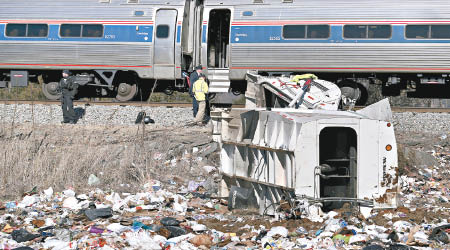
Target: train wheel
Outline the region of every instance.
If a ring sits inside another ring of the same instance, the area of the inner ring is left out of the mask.
[[[56,100],[60,98],[60,94],[58,91],[58,82],[52,82],[48,83],[43,83],[42,85],[42,89],[43,93],[47,99],[52,100]]]
[[[138,91],[137,84],[120,83],[117,89],[117,92],[116,99],[123,102],[132,100],[136,95]]]

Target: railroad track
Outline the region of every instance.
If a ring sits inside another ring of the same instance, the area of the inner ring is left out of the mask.
[[[171,103],[149,102],[151,103],[143,102],[124,102],[104,101],[74,101],[74,105],[93,105],[116,106],[127,106],[160,107],[189,107],[193,105],[190,103]],[[44,100],[46,101],[38,100],[40,101],[20,100],[0,100],[0,104],[40,104],[45,105],[60,104],[60,101]]]
[[[147,102],[125,102],[103,101],[74,101],[74,105],[90,105],[119,106],[158,107],[190,107],[193,105],[190,103],[175,103]],[[404,112],[427,113],[450,113],[450,108],[441,108],[419,107],[391,107],[393,112]],[[14,100],[0,100],[0,104],[40,104],[45,105],[60,104],[60,101],[44,100],[46,101]],[[232,105],[232,107],[237,108],[244,108],[244,105],[240,105]],[[356,110],[364,108],[363,106],[356,106]]]
[[[450,113],[450,108],[437,108],[419,107],[391,107],[392,111],[395,112],[406,112],[425,113]]]

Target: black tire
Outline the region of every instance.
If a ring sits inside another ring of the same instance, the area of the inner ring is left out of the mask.
[[[343,93],[345,92],[349,93],[353,92],[356,99],[356,105],[364,105],[367,103],[368,99],[368,89],[361,84],[356,83],[358,82],[350,81],[343,81],[337,84]]]

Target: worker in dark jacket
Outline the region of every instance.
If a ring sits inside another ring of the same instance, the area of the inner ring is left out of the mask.
[[[197,101],[195,98],[193,91],[192,91],[194,83],[199,79],[200,74],[202,74],[202,65],[199,65],[194,68],[195,70],[191,73],[190,77],[189,81],[190,79],[189,93],[192,98],[193,106],[193,117],[195,118],[197,114],[199,106]]]
[[[62,74],[63,78],[60,80],[59,84],[59,88],[62,94],[61,98],[61,102],[63,115],[63,119],[62,123],[66,123],[75,124],[76,120],[76,116],[75,112],[73,108],[73,100],[78,90],[78,85],[74,80],[69,70],[64,70]]]

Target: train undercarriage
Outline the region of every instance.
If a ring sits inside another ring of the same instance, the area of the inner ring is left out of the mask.
[[[450,98],[450,74],[428,74],[406,73],[397,74],[389,73],[327,73],[317,72],[316,75],[321,79],[332,82],[339,86],[343,94],[357,101],[355,105],[365,105],[371,95],[384,96],[398,96],[406,91],[408,97],[421,98]],[[169,96],[175,92],[186,92],[188,87],[186,78],[177,80],[164,80],[142,79],[134,71],[102,70],[84,71],[72,71],[80,86],[77,98],[90,97],[100,97],[115,98],[119,101],[146,101],[149,97],[151,92],[163,92]],[[25,87],[30,82],[35,82],[41,85],[43,93],[47,99],[54,100],[59,99],[58,84],[61,77],[61,71],[55,70],[44,71],[40,70],[7,70],[0,72],[0,88],[11,87]],[[231,80],[230,91],[236,95],[245,93],[248,84],[245,80],[236,81]],[[288,76],[300,73],[288,72],[255,72],[260,76]],[[374,90],[369,87],[375,85],[379,87]]]
[[[182,80],[164,80],[144,79],[140,78],[135,72],[131,71],[103,70],[94,70],[92,71],[72,71],[72,76],[79,85],[77,98],[93,97],[100,98],[115,98],[118,102],[135,101],[147,101],[152,91],[157,92],[162,92],[170,96],[174,91],[187,92],[187,84]],[[25,87],[31,83],[37,83],[41,86],[43,95],[50,100],[56,100],[60,98],[60,93],[58,87],[58,83],[61,78],[61,71],[42,71],[12,70],[0,72],[0,88],[17,87]]]

